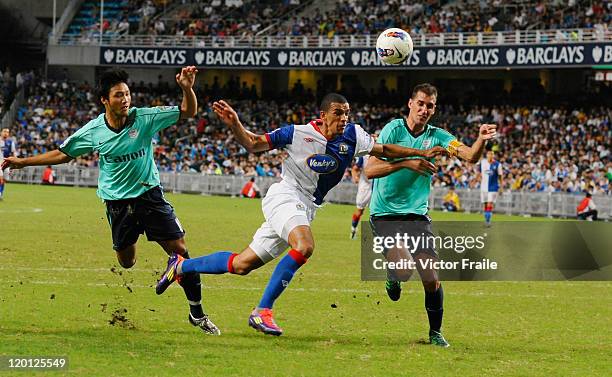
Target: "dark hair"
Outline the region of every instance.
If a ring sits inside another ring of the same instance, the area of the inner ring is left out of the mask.
[[[436,87],[428,83],[421,83],[423,84],[416,85],[413,90],[411,98],[415,98],[418,92],[421,92],[429,96],[434,96],[437,98],[438,93]]]
[[[343,95],[336,93],[329,93],[323,97],[320,107],[321,112],[322,111],[328,111],[332,103],[339,103],[341,104],[348,103],[348,101]]]
[[[110,89],[114,86],[121,83],[128,83],[129,76],[127,72],[123,70],[117,69],[112,69],[102,73],[100,78],[97,89],[99,98],[104,98],[108,99],[110,93]]]
[[[587,198],[591,198],[592,196],[593,195],[589,192],[585,192],[585,194]]]

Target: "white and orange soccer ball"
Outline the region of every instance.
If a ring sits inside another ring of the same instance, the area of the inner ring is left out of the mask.
[[[408,32],[398,28],[389,28],[382,32],[377,39],[376,50],[378,55],[382,61],[388,64],[400,64],[409,58],[413,51],[413,42]]]

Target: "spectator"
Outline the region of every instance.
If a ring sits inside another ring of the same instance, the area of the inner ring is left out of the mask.
[[[43,172],[42,179],[42,184],[45,185],[53,185],[55,182],[55,173],[52,167],[53,166],[47,166]]]
[[[450,186],[449,189],[448,193],[444,196],[443,201],[443,210],[446,212],[455,212],[460,211],[461,207],[460,206],[460,201],[459,197],[455,191],[455,190],[454,186]]]
[[[586,192],[585,196],[582,200],[577,207],[577,217],[579,220],[583,220],[598,221],[598,212],[595,204],[592,198],[592,193]]]
[[[259,188],[255,183],[255,179],[253,176],[250,180],[246,182],[241,191],[241,195],[242,197],[251,198],[259,198],[261,197],[261,193]]]

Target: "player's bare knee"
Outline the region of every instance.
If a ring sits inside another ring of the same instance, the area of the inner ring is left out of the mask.
[[[428,281],[423,281],[423,286],[425,291],[431,293],[436,292],[440,285],[440,282],[437,280],[426,280]]]
[[[401,281],[404,282],[408,281],[411,277],[412,275],[412,271],[410,270],[395,270],[394,276],[395,274],[395,280]]]
[[[237,275],[248,275],[253,269],[251,266],[243,263],[237,263],[239,264],[234,264],[233,268],[233,273]]]
[[[307,259],[311,257],[314,251],[314,244],[310,242],[300,242],[297,247],[296,250],[301,254]]]

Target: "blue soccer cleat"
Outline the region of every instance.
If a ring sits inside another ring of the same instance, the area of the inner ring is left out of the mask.
[[[177,267],[184,259],[181,255],[177,254],[173,254],[168,260],[167,268],[166,269],[156,286],[156,294],[161,295],[176,279],[177,281],[180,277],[177,272]]]
[[[259,310],[257,309],[253,310],[249,318],[249,326],[265,334],[271,335],[278,336],[282,335],[283,331],[275,322],[273,318],[273,313],[271,309],[264,308]]]

